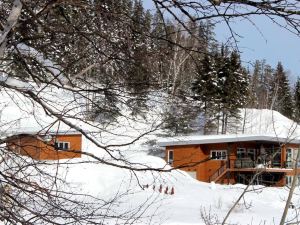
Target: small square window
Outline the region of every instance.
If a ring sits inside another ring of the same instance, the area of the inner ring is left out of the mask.
[[[213,159],[217,159],[217,155],[216,151],[212,151],[211,154],[211,158]]]
[[[215,160],[227,160],[227,151],[225,150],[211,150],[211,158]]]
[[[244,148],[238,148],[237,151],[237,158],[240,159],[246,158],[246,149]]]
[[[172,165],[174,160],[174,151],[173,150],[169,150],[168,153],[168,164]]]
[[[55,143],[55,149],[60,150],[66,150],[70,149],[70,143],[68,142],[62,142],[58,141],[56,142]]]

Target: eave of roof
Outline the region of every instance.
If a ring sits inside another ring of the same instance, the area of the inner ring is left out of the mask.
[[[296,138],[291,138],[274,136],[270,135],[252,135],[240,134],[236,134],[234,135],[210,135],[188,136],[182,136],[169,138],[165,138],[158,141],[158,145],[162,147],[170,146],[187,145],[211,144],[220,143],[227,143],[240,142],[255,141],[268,142],[279,143],[300,144],[300,137]]]

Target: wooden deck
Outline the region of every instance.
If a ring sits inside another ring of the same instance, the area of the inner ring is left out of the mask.
[[[228,168],[229,171],[234,172],[259,172],[264,171],[262,172],[277,173],[286,173],[294,171],[292,170],[294,169],[278,168]]]

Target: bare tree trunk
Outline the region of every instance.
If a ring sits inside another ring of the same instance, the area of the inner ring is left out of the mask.
[[[224,134],[225,130],[225,115],[223,110],[222,113],[222,129],[221,134]]]
[[[4,52],[6,45],[6,38],[9,33],[16,24],[19,17],[21,13],[22,6],[22,2],[19,0],[15,0],[13,4],[13,7],[11,11],[7,20],[7,24],[5,24],[2,32],[0,32],[0,58],[2,58],[4,54]]]
[[[225,120],[225,127],[224,134],[228,133],[227,132],[228,120],[228,116],[226,113]]]
[[[225,225],[227,220],[234,209],[238,204],[245,194],[250,186],[252,185],[255,180],[264,170],[263,170],[261,171],[260,171],[254,175],[252,179],[251,179],[249,183],[243,191],[241,195],[239,197],[235,202],[234,204],[227,213],[223,220],[222,225]]]
[[[247,112],[246,111],[248,110],[244,109],[245,111],[244,112],[244,116],[242,129],[242,133],[243,135],[245,131],[245,127]]]
[[[284,225],[288,211],[289,207],[291,203],[292,198],[296,185],[298,177],[298,165],[297,165],[300,158],[300,147],[298,150],[296,159],[294,167],[294,173],[293,178],[292,185],[289,192],[288,198],[286,202],[285,208],[281,218],[280,225]]]

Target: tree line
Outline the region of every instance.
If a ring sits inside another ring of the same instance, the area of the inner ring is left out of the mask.
[[[254,68],[247,68],[242,64],[239,50],[233,50],[217,41],[214,32],[214,23],[209,20],[194,20],[190,17],[184,24],[174,19],[164,17],[159,10],[146,10],[140,0],[123,0],[119,1],[94,1],[83,7],[76,5],[61,4],[55,5],[51,11],[41,11],[37,18],[32,18],[32,7],[39,7],[28,3],[19,25],[9,44],[17,50],[8,52],[4,60],[9,75],[27,81],[35,81],[37,84],[54,81],[58,84],[79,85],[85,87],[91,86],[95,89],[91,95],[92,100],[88,100],[85,114],[91,119],[103,122],[111,122],[121,115],[124,103],[134,116],[147,113],[151,92],[165,92],[168,97],[164,111],[165,128],[175,134],[195,131],[192,124],[198,116],[198,124],[205,133],[226,133],[230,118],[239,118],[239,109],[244,107],[259,108],[271,108],[296,121],[300,113],[299,80],[293,91],[281,63],[274,69],[263,60],[254,62]],[[10,3],[3,2],[2,11],[3,19],[7,16],[6,4],[8,8]],[[39,52],[40,56],[27,53],[30,49]],[[44,64],[45,60],[51,62],[51,68]],[[39,2],[41,7],[45,3]]]
[[[92,86],[93,91],[87,101],[86,116],[90,119],[104,122],[111,122],[120,116],[124,103],[134,116],[147,113],[149,101],[153,92],[162,92],[168,94],[163,115],[165,122],[165,128],[175,134],[184,133],[201,129],[206,133],[226,133],[230,118],[238,118],[240,109],[244,107],[259,108],[271,108],[296,121],[300,114],[299,79],[294,91],[290,86],[286,73],[281,63],[274,69],[263,60],[254,62],[254,68],[247,68],[242,64],[239,50],[233,50],[217,41],[214,32],[214,23],[209,20],[194,20],[190,17],[184,24],[175,19],[167,18],[158,10],[146,10],[140,0],[123,0],[119,1],[94,1],[83,7],[78,5],[58,4],[48,11],[41,11],[38,17],[32,18],[32,7],[42,7],[43,1],[36,6],[32,6],[28,3],[19,25],[9,44],[17,50],[8,52],[4,60],[9,75],[27,81],[42,83],[55,81],[56,85],[65,84],[85,87]],[[3,19],[8,15],[4,5],[10,5],[4,1],[2,8]],[[40,56],[27,53],[30,49],[39,52]],[[198,117],[198,128],[192,125]],[[51,64],[51,68],[43,63],[48,60]]]
[[[147,114],[159,96],[167,96],[162,101],[164,128],[174,135],[202,129],[207,133],[226,133],[231,122],[239,117],[239,109],[243,107],[272,108],[298,121],[299,116],[299,81],[292,91],[282,64],[274,69],[263,61],[255,63],[254,69],[245,67],[242,63],[239,51],[217,41],[214,32],[214,24],[223,21],[230,27],[235,18],[252,21],[254,16],[265,17],[276,23],[282,27],[299,35],[299,1],[291,0],[288,5],[281,1],[196,1],[152,0],[155,10],[150,11],[145,9],[141,1],[135,0],[83,0],[41,1],[2,0],[0,6],[0,86],[2,92],[13,93],[10,100],[16,104],[25,98],[32,107],[42,108],[45,114],[54,118],[57,124],[63,123],[79,132],[109,156],[104,158],[89,154],[97,163],[125,169],[135,177],[137,171],[166,171],[165,167],[161,168],[153,168],[130,162],[121,152],[120,148],[133,144],[142,137],[160,128],[157,124],[149,124],[150,130],[141,130],[128,141],[114,136],[123,143],[116,143],[112,140],[102,142],[102,137],[114,133],[109,128],[124,129],[124,121],[131,122]],[[118,213],[111,206],[118,204],[124,193],[119,193],[110,201],[87,195],[78,190],[66,190],[63,185],[68,185],[55,174],[46,174],[42,167],[46,166],[45,162],[28,160],[9,150],[5,144],[5,135],[1,141],[0,156],[1,171],[0,176],[0,220],[10,224],[87,224],[109,223],[111,218],[122,223],[137,223],[150,202],[134,210],[129,209]],[[65,92],[71,100],[58,102],[46,95],[53,90]],[[93,132],[87,132],[76,124],[80,121],[84,127],[93,125]],[[232,31],[232,38],[235,39],[236,33]],[[133,194],[130,189],[125,195]],[[3,127],[10,125],[3,121]],[[123,116],[122,122],[116,120]],[[93,135],[100,135],[100,140]],[[15,94],[22,98],[14,98]],[[30,111],[36,117],[35,111]]]

